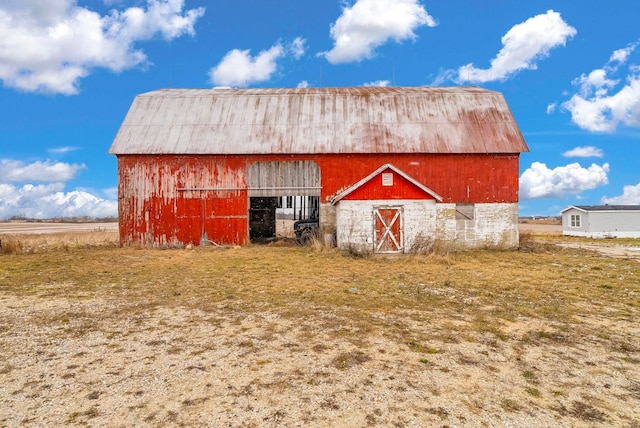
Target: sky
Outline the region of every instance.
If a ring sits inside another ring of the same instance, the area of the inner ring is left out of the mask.
[[[117,216],[117,158],[107,153],[135,95],[163,88],[273,88],[371,86],[478,86],[503,93],[531,151],[520,156],[520,216],[554,216],[570,205],[640,204],[640,0],[557,0],[553,1],[483,0],[0,0],[0,220],[16,216],[32,218]]]

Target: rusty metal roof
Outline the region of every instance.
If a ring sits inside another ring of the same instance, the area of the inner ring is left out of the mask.
[[[353,153],[517,153],[529,151],[525,141],[502,94],[477,87],[377,87],[266,89],[164,89],[142,94],[136,97],[109,151],[113,154],[284,154]]]

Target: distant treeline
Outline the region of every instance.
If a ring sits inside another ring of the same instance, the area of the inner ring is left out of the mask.
[[[58,217],[46,219],[38,219],[28,218],[24,216],[17,215],[11,217],[3,221],[18,221],[36,223],[93,223],[114,222],[118,222],[118,217],[112,216],[97,218],[86,216],[62,217]]]

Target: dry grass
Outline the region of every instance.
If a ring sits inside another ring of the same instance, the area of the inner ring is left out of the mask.
[[[578,249],[561,249],[544,237],[524,235],[520,251],[434,252],[403,257],[353,257],[315,243],[309,247],[283,244],[185,250],[159,250],[116,247],[114,237],[92,236],[89,243],[78,237],[14,238],[19,252],[0,254],[0,386],[0,407],[14,409],[0,416],[0,424],[108,423],[127,404],[125,424],[227,425],[332,425],[336,423],[395,425],[427,424],[480,425],[585,425],[594,422],[616,425],[640,424],[638,386],[631,381],[640,377],[639,311],[640,305],[640,270],[637,261],[613,259]],[[43,406],[43,402],[71,403],[68,412]],[[74,393],[74,400],[60,398],[55,391]],[[177,367],[185,380],[181,382],[171,374]],[[169,377],[175,384],[158,382]]]
[[[0,234],[1,249],[0,254],[9,254],[38,253],[63,250],[103,247],[116,248],[119,243],[118,233],[112,231],[97,230],[89,232],[83,231],[73,231],[57,233],[4,234]]]

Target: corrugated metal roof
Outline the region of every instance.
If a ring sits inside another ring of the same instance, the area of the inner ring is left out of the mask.
[[[354,153],[517,153],[529,151],[525,141],[502,94],[476,87],[442,87],[390,88],[355,87],[349,88],[261,89],[165,89],[142,94],[136,97],[109,151],[113,154],[275,154]]]

